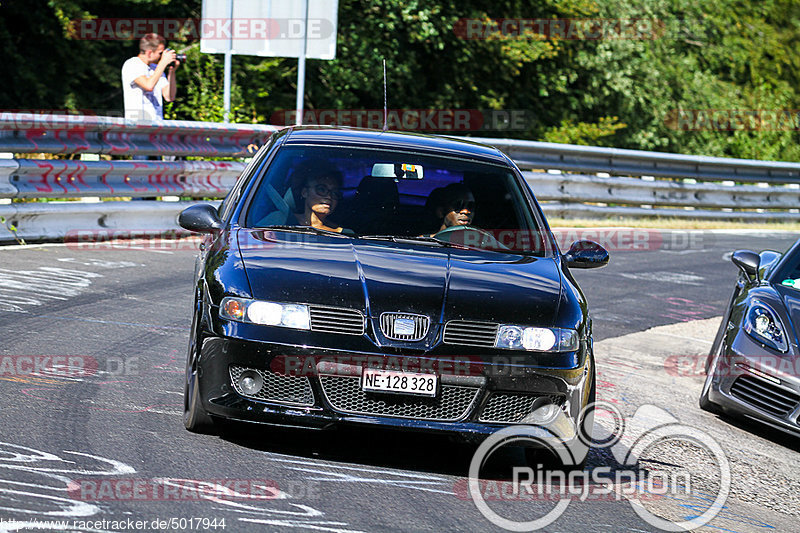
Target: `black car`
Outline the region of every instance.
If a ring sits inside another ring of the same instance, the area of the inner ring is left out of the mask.
[[[594,401],[595,381],[591,326],[586,300],[569,270],[606,265],[609,253],[594,242],[577,241],[566,254],[560,253],[541,210],[519,169],[499,150],[480,144],[432,136],[354,129],[299,127],[280,130],[256,154],[218,209],[204,203],[187,208],[178,219],[184,228],[205,233],[196,271],[195,305],[186,371],[184,423],[190,431],[205,431],[218,419],[323,429],[340,425],[385,426],[479,438],[511,424],[537,424],[558,429],[567,441],[577,441],[587,405]]]
[[[741,270],[735,287],[705,366],[706,378],[699,402],[702,409],[716,413],[723,412],[755,420],[791,434],[800,436],[800,349],[798,345],[798,334],[800,323],[800,239],[784,254],[766,250],[759,254],[746,250],[733,252],[732,260]]]

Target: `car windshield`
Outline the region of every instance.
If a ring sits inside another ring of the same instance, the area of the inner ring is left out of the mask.
[[[353,238],[409,242],[438,247],[454,246],[502,252],[548,255],[551,249],[550,240],[532,210],[512,168],[508,165],[485,163],[463,158],[423,155],[414,152],[346,147],[292,145],[281,148],[250,196],[243,226],[251,228],[269,228]]]

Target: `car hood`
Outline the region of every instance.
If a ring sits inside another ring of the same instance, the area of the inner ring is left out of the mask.
[[[260,230],[240,230],[238,236],[240,251],[253,297],[262,300],[303,303],[358,309],[372,319],[384,312],[401,312],[428,315],[433,322],[445,323],[450,320],[473,320],[552,327],[556,319],[561,292],[561,274],[555,260],[551,259],[453,248]]]

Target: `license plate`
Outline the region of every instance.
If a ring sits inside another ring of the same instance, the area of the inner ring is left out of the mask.
[[[425,374],[411,373],[365,368],[362,374],[362,390],[372,392],[386,392],[419,395],[432,397],[436,396],[438,380],[437,374]]]

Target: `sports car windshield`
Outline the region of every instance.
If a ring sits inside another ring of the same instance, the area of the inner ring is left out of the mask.
[[[251,196],[244,219],[244,227],[261,228],[355,238],[417,243],[435,247],[453,246],[502,252],[548,255],[551,248],[549,234],[543,231],[511,167],[452,157],[437,157],[410,152],[349,147],[330,147],[297,145],[283,147],[268,167]]]

